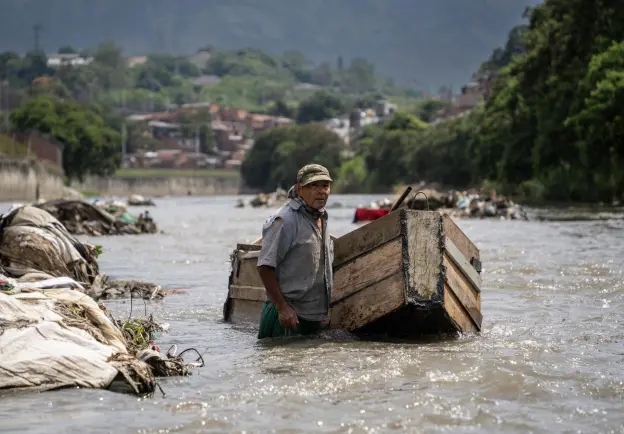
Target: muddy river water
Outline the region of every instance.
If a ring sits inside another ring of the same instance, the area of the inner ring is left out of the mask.
[[[77,389],[12,396],[0,399],[0,432],[41,433],[191,433],[200,432],[293,433],[314,432],[347,433],[400,432],[556,433],[561,432],[624,433],[624,220],[605,218],[587,221],[513,222],[489,221],[462,221],[458,224],[482,251],[484,285],[482,294],[483,334],[450,340],[409,343],[356,341],[342,336],[272,345],[257,343],[255,330],[222,323],[222,305],[226,297],[230,254],[236,243],[255,240],[271,210],[234,209],[235,197],[202,198],[188,197],[158,200],[151,213],[165,233],[152,236],[107,237],[93,240],[104,247],[100,268],[114,278],[141,278],[187,292],[147,305],[157,319],[170,324],[170,332],[157,340],[162,349],[196,347],[204,354],[207,366],[184,378],[170,378],[159,381],[167,397],[158,392],[146,400],[105,391]],[[331,211],[331,232],[339,236],[357,227],[351,223],[354,205],[371,201],[371,197],[333,197],[349,206]],[[120,314],[129,313],[128,302],[109,302],[108,306]],[[144,315],[143,302],[134,303],[135,315]]]

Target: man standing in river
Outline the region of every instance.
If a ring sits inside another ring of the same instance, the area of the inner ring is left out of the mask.
[[[327,228],[328,217],[325,208],[330,191],[332,180],[327,169],[321,165],[311,164],[300,169],[297,175],[296,183],[288,192],[289,202],[265,222],[263,230],[262,246],[258,260],[258,271],[265,287],[268,300],[264,304],[261,316],[258,338],[280,337],[292,334],[307,335],[318,333],[323,322],[327,320],[333,280],[332,266],[333,260],[333,244]]]

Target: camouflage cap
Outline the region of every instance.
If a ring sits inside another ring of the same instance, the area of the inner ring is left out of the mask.
[[[320,165],[316,164],[307,165],[300,169],[297,175],[297,182],[303,186],[314,182],[321,181],[326,181],[333,182],[332,178],[330,177],[329,172],[326,168]]]

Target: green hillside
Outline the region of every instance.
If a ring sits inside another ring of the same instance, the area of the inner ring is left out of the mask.
[[[510,28],[521,21],[526,5],[537,4],[537,0],[274,0],[179,0],[175,2],[160,0],[1,0],[0,5],[0,52],[11,49],[23,52],[34,47],[34,23],[41,23],[40,42],[44,50],[55,51],[60,46],[69,44],[81,47],[93,46],[105,39],[112,39],[130,54],[164,51],[175,53],[192,53],[199,47],[211,44],[223,48],[255,47],[274,53],[298,49],[314,62],[329,61],[334,64],[341,54],[346,62],[355,57],[364,57],[374,62],[379,72],[392,77],[400,84],[420,87],[433,93],[442,85],[459,85],[465,82],[493,48],[503,43]]]

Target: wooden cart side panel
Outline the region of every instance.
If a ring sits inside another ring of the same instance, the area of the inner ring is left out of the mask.
[[[400,216],[400,212],[396,211],[356,229],[340,237],[334,241],[334,261],[333,265],[336,269],[353,259],[375,249],[380,245],[401,236]]]
[[[402,244],[401,239],[397,238],[363,255],[357,257],[335,271],[334,278],[332,296],[332,303],[335,303],[376,283],[391,275],[400,272],[403,264],[402,257]]]
[[[446,283],[444,293],[444,307],[447,315],[456,326],[458,330],[464,333],[477,333],[479,330],[458,299],[450,287]]]
[[[258,301],[232,298],[228,300],[229,305],[228,314],[225,320],[232,323],[248,323],[259,324],[264,301]]]
[[[230,286],[229,290],[229,294],[230,298],[264,302],[266,298],[266,292],[264,288],[265,287],[236,285],[235,284]]]
[[[234,274],[231,284],[243,286],[264,287],[257,269],[257,265],[258,257],[252,257],[250,258],[243,258],[239,260],[237,273]]]
[[[480,261],[480,254],[479,250],[465,234],[451,217],[445,214],[443,217],[445,235],[449,237],[462,254],[469,260],[473,257]]]
[[[404,211],[405,215],[403,226],[404,230],[403,240],[404,248],[403,256],[406,286],[406,300],[410,303],[421,304],[442,301],[444,280],[443,254],[444,244],[442,220],[441,216],[438,212],[418,211]]]
[[[236,248],[237,250],[248,251],[257,251],[261,250],[261,244],[248,244],[238,243]]]
[[[332,306],[330,312],[330,328],[350,331],[354,331],[368,324],[377,319],[398,309],[404,305],[405,301],[405,286],[403,272],[398,272],[348,297],[344,298]]]
[[[481,330],[482,320],[480,293],[467,281],[459,268],[453,261],[445,255],[444,264],[446,270],[445,281],[446,279],[445,291],[451,291],[457,304],[468,316],[477,330]],[[446,304],[444,308],[448,310]]]
[[[478,292],[481,291],[482,282],[481,275],[478,273],[470,262],[455,245],[449,237],[445,237],[445,255],[455,264],[462,274],[464,279],[466,279],[471,284],[472,288]]]

